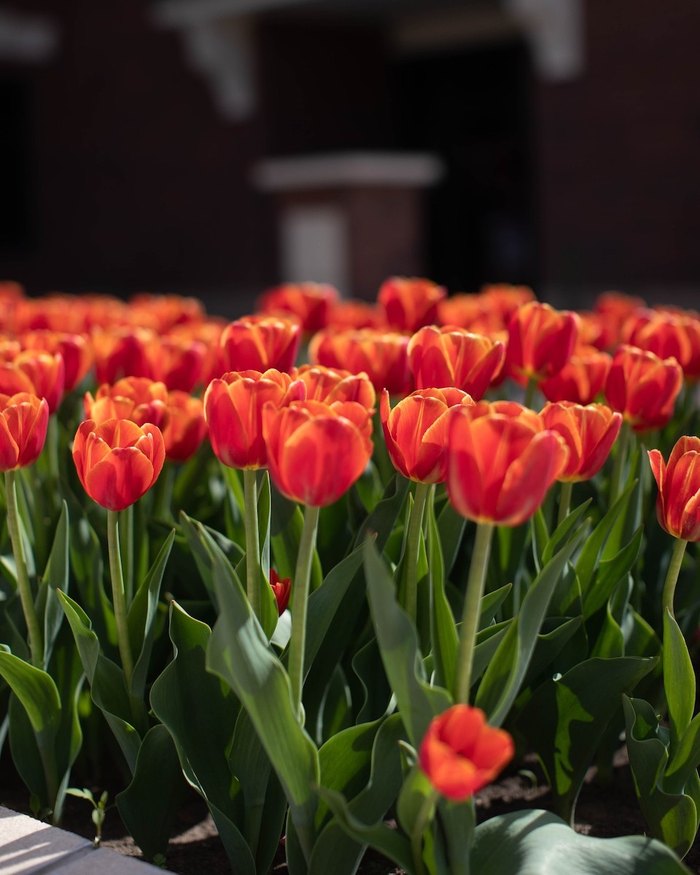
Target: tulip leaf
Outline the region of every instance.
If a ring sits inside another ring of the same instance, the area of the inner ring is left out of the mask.
[[[570,875],[589,875],[594,871],[598,875],[688,875],[688,871],[669,848],[659,842],[640,836],[627,836],[609,839],[602,839],[578,834],[555,815],[545,811],[536,809],[518,811],[491,818],[476,828],[471,860],[471,871],[480,875],[547,875],[564,871]]]
[[[578,525],[581,519],[589,509],[592,501],[588,499],[572,510],[560,524],[556,528],[550,537],[542,552],[542,561],[545,563],[551,559],[556,551],[565,543],[571,533]]]
[[[355,539],[355,546],[360,546],[364,544],[368,536],[375,536],[378,551],[383,551],[394,530],[396,522],[406,497],[411,481],[395,473],[385,488],[384,496],[373,511],[366,519],[359,530]]]
[[[427,776],[418,765],[414,764],[405,778],[398,797],[396,810],[399,823],[404,832],[408,835],[412,833],[418,817],[426,799],[433,794],[433,788]]]
[[[580,543],[585,531],[581,527],[575,535],[542,569],[530,586],[523,599],[519,612],[501,642],[479,685],[475,704],[487,713],[491,725],[500,726],[506,718],[509,711],[519,692],[537,642],[537,637],[545,617],[550,600],[567,563]]]
[[[385,563],[372,542],[368,540],[365,545],[365,568],[370,606],[374,627],[388,680],[396,698],[399,712],[403,718],[410,741],[415,747],[422,738],[431,719],[451,705],[451,699],[447,691],[439,687],[430,687],[426,681],[415,630],[408,616],[398,604],[392,577]]]
[[[497,589],[483,595],[480,604],[480,613],[479,628],[482,629],[491,624],[495,616],[513,589],[512,583],[508,583]]]
[[[506,620],[499,623],[488,626],[478,632],[473,656],[472,677],[474,682],[478,681],[491,661],[513,620]]]
[[[580,663],[561,676],[547,681],[537,689],[518,718],[518,727],[525,734],[540,760],[552,790],[556,812],[566,820],[572,820],[575,805],[587,770],[609,723],[618,711],[622,694],[631,692],[637,684],[654,666],[656,660],[634,657],[622,657],[610,659],[590,659]]]
[[[174,742],[165,726],[159,724],[151,728],[144,737],[138,753],[135,770],[129,786],[115,797],[121,819],[148,861],[157,855],[165,853],[178,810],[186,788]]]
[[[688,728],[692,718],[695,705],[695,694],[696,686],[695,673],[684,637],[675,619],[668,610],[664,610],[663,632],[663,671],[664,687],[668,708],[668,714],[672,732],[672,749]]]
[[[576,561],[576,570],[584,597],[587,598],[587,593],[601,559],[611,557],[602,555],[617,519],[626,513],[635,485],[633,481],[625,489],[596,526],[586,541]]]
[[[681,856],[685,855],[694,842],[698,827],[698,811],[692,796],[682,792],[672,792],[664,786],[663,777],[668,760],[668,731],[659,725],[659,720],[652,706],[644,700],[623,696],[623,707],[625,715],[627,747],[634,784],[639,803],[651,835],[663,841]]]
[[[142,699],[144,695],[154,636],[154,625],[158,608],[162,579],[175,537],[174,528],[167,537],[154,562],[137,591],[128,611],[128,627],[132,653],[138,654],[131,682],[132,694],[137,698]]]
[[[211,564],[208,553],[200,537],[197,525],[202,525],[181,510],[180,515],[181,527],[205,588],[213,603],[217,603],[213,585]],[[244,555],[243,550],[236,544],[208,527],[203,527],[208,534],[220,547],[234,565],[238,564]]]
[[[33,730],[39,739],[53,740],[60,720],[61,703],[58,690],[54,681],[48,673],[26,662],[13,654],[0,644],[0,674],[25,709]]]
[[[522,686],[528,687],[537,681],[545,671],[549,671],[550,675],[554,673],[553,666],[562,650],[576,632],[581,628],[583,620],[579,617],[564,618],[548,617],[544,621],[526,674]]]
[[[317,751],[312,741],[299,723],[293,707],[290,681],[281,664],[270,648],[265,634],[251,609],[241,585],[225,556],[200,525],[200,535],[211,556],[214,584],[221,612],[207,646],[207,669],[216,674],[233,689],[249,716],[284,789],[305,856],[309,855],[313,842],[316,801],[312,788],[318,781],[319,768]]]
[[[68,509],[67,504],[63,500],[61,513],[56,529],[53,543],[41,582],[40,597],[44,602],[44,667],[48,666],[56,639],[65,615],[56,596],[56,589],[67,591],[69,583],[69,540]]]
[[[601,559],[596,568],[587,588],[583,594],[583,611],[586,618],[590,617],[606,602],[617,585],[628,575],[637,559],[641,546],[643,534],[643,529],[640,525],[629,542],[618,553],[607,559]]]
[[[700,763],[700,713],[692,720],[680,740],[666,770],[664,785],[670,792],[681,792],[693,775]]]
[[[431,643],[437,684],[447,689],[453,689],[459,643],[455,620],[446,595],[445,588],[446,575],[441,543],[436,521],[433,501],[430,497],[426,503],[427,527],[427,545],[430,586],[431,610]]]
[[[540,507],[531,518],[530,523],[532,539],[532,549],[535,566],[537,572],[541,571],[545,561],[543,557],[545,549],[550,540],[550,535],[542,508]]]
[[[452,506],[449,501],[446,501],[437,518],[437,529],[439,533],[441,549],[444,560],[445,578],[449,577],[457,557],[464,534],[467,522]]]

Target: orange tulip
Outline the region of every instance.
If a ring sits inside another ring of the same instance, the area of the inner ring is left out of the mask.
[[[167,422],[163,429],[166,456],[169,460],[183,462],[190,458],[198,449],[207,434],[207,427],[204,415],[203,401],[199,398],[193,397],[184,391],[174,390],[168,394],[167,405]]]
[[[330,311],[327,322],[327,327],[335,330],[342,331],[350,329],[375,328],[376,329],[384,327],[384,317],[376,305],[360,300],[345,300],[334,305]]]
[[[331,308],[339,299],[339,293],[333,285],[307,282],[296,284],[285,284],[269,290],[262,295],[258,303],[258,308],[262,313],[276,315],[291,315],[299,321],[304,333],[314,333],[326,326]]]
[[[536,432],[545,429],[541,416],[536,412],[517,402],[502,399],[491,402],[482,400],[470,407],[470,417],[474,419],[496,415],[524,422],[532,431]]]
[[[391,277],[383,283],[378,294],[378,303],[381,311],[383,311],[386,324],[395,330],[413,333],[423,326],[437,322],[438,304],[446,295],[446,290],[429,280],[421,278]]]
[[[659,450],[655,449],[648,452],[649,460],[658,488],[658,494],[656,507],[659,523],[671,536],[687,541],[700,542],[700,437],[692,436],[685,436],[680,438],[672,450],[667,465]]]
[[[592,478],[603,466],[619,433],[622,422],[622,415],[601,404],[592,404],[585,406],[570,402],[548,403],[540,413],[546,428],[554,430],[564,439],[569,450],[567,465],[557,478],[562,481],[576,482]]]
[[[646,306],[642,298],[631,296],[615,291],[601,293],[597,298],[594,305],[594,313],[600,317],[603,333],[602,341],[605,349],[613,350],[620,343],[623,326],[629,317]]]
[[[54,354],[59,352],[64,360],[65,376],[65,391],[69,392],[79,384],[87,374],[92,364],[92,350],[85,335],[80,334],[52,331],[45,329],[26,332],[20,338],[23,349],[38,350]]]
[[[355,374],[366,373],[377,392],[385,388],[392,394],[404,394],[411,390],[411,376],[408,368],[407,351],[409,338],[403,334],[367,329],[354,331],[332,332],[327,330],[319,332],[312,338],[309,348],[310,360],[314,363],[337,369],[346,369]]]
[[[313,401],[294,401],[279,409],[270,403],[263,408],[263,430],[271,478],[279,490],[290,499],[312,507],[322,507],[337,501],[355,482],[364,471],[372,453],[372,443],[368,436],[371,425],[368,412],[358,404],[351,402],[329,405]],[[364,411],[367,428],[359,421],[343,415],[346,405],[351,405],[355,416]]]
[[[266,467],[267,463],[267,451],[263,437],[262,422],[263,407],[269,403],[274,409],[304,396],[304,386],[299,382],[293,382],[289,375],[273,369],[262,372],[253,370],[225,373],[221,379],[215,379],[209,384],[204,397],[204,408],[211,446],[217,458],[227,466],[241,469]]]
[[[446,327],[426,326],[413,335],[408,346],[408,362],[417,388],[455,387],[469,393],[474,399],[480,399],[501,369],[505,355],[504,345],[487,337],[450,326]]]
[[[449,411],[457,405],[473,405],[473,399],[466,393],[454,388],[436,389],[418,389],[402,400],[390,411],[389,394],[385,389],[382,395],[380,405],[381,420],[387,449],[395,468],[406,478],[425,483],[443,482],[445,475],[445,449],[447,441]]]
[[[564,469],[568,455],[565,443],[555,431],[542,430],[541,419],[533,420],[527,415],[508,415],[491,411],[483,402],[472,407],[461,407],[451,415],[448,434],[446,483],[450,501],[461,515],[479,523],[486,522],[509,526],[519,525],[531,517],[543,501],[547,491]]]
[[[177,390],[189,393],[202,381],[204,364],[206,356],[206,348],[202,342],[180,336],[166,336],[153,338],[144,344],[144,355],[147,365],[148,375],[151,379],[162,382],[170,390]]]
[[[683,371],[676,358],[660,359],[653,353],[625,345],[620,347],[614,357],[605,388],[606,398],[612,408],[620,412],[637,432],[661,427],[667,424],[673,415],[674,405],[683,383]]]
[[[508,327],[508,343],[506,351],[506,372],[521,384],[533,379],[539,382],[560,372],[569,360],[575,347],[578,334],[578,318],[575,313],[568,311],[557,311],[548,305],[537,302],[531,302],[521,307],[512,317]]]
[[[95,398],[89,391],[84,395],[83,404],[86,417],[99,424],[111,419],[128,419],[141,426],[148,422],[162,429],[166,426],[168,415],[168,391],[164,384],[145,377],[126,377],[117,381],[114,385],[104,384],[98,388]]]
[[[679,314],[645,309],[636,311],[624,324],[622,331],[622,341],[629,345],[652,352],[660,358],[674,357],[684,370],[693,357],[693,345],[686,326],[686,320]]]
[[[306,389],[306,399],[332,403],[336,401],[351,401],[359,403],[372,412],[377,398],[375,390],[366,374],[355,374],[345,370],[330,368],[319,365],[304,365],[293,372],[293,378],[302,382]]]
[[[221,364],[224,372],[251,370],[264,371],[270,369],[289,371],[294,365],[300,341],[301,327],[297,320],[265,315],[243,317],[230,323],[223,331],[220,340]]]
[[[21,392],[13,395],[0,394],[0,470],[6,471],[32,464],[39,456],[45,443],[49,414],[49,408],[46,400],[30,393]]]
[[[91,336],[94,358],[97,384],[112,383],[125,376],[148,376],[149,370],[144,350],[146,343],[154,336],[150,331],[128,327],[112,328],[107,330],[100,328],[93,329]]]
[[[73,443],[72,454],[79,478],[87,494],[99,504],[109,510],[119,511],[135,503],[156,481],[162,469],[165,457],[165,450],[162,432],[155,426],[147,422],[142,428],[128,419],[112,419],[98,425],[93,420],[85,420],[79,427]]]
[[[289,602],[291,591],[291,578],[280,578],[275,569],[270,569],[270,585],[273,591],[277,604],[279,616],[281,616],[287,608]]]
[[[420,766],[433,786],[445,797],[458,802],[469,798],[477,791],[495,778],[514,755],[514,742],[506,731],[488,726],[483,710],[459,703],[451,707],[431,721],[420,746],[419,755]]]
[[[610,355],[591,346],[583,346],[576,349],[567,363],[558,374],[540,383],[540,389],[549,402],[569,401],[584,405],[592,403],[603,391],[612,360]]]
[[[170,294],[166,295],[146,293],[140,293],[130,297],[129,308],[132,313],[137,313],[140,317],[142,313],[147,313],[152,317],[149,321],[159,333],[169,332],[174,326],[197,323],[203,320],[205,316],[205,311],[202,302],[196,298]]]

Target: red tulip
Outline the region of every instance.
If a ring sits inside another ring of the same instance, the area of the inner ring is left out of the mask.
[[[411,376],[408,368],[407,351],[409,337],[398,333],[365,329],[355,331],[333,332],[328,330],[319,332],[312,338],[309,348],[310,360],[314,363],[337,369],[346,369],[355,374],[366,373],[377,392],[385,388],[392,394],[404,394],[411,390]]]
[[[693,343],[687,329],[687,320],[681,314],[645,309],[636,311],[624,324],[622,332],[622,341],[629,345],[652,352],[662,359],[674,357],[684,370],[693,357]]]
[[[623,326],[627,319],[638,310],[646,306],[642,298],[631,296],[615,291],[611,291],[600,294],[595,301],[594,311],[600,318],[603,333],[602,348],[613,350],[620,342]]]
[[[279,616],[281,616],[287,608],[289,602],[291,591],[291,578],[280,578],[275,569],[270,569],[270,585],[273,591],[277,604]]]
[[[252,370],[265,371],[269,369],[288,371],[293,367],[299,346],[301,331],[300,324],[296,320],[267,315],[246,316],[229,324],[222,333],[220,340],[221,364],[224,372]]]
[[[372,443],[368,436],[371,425],[368,412],[358,404],[351,402],[329,405],[313,401],[295,401],[280,409],[269,403],[263,408],[263,429],[271,478],[279,490],[288,498],[313,507],[321,507],[335,502],[351,487],[364,471],[372,453]],[[343,414],[345,405],[351,405],[355,417],[364,412],[366,425]]]
[[[167,458],[173,461],[183,462],[190,458],[198,449],[207,434],[207,428],[202,400],[179,390],[174,390],[168,394],[167,405],[167,422],[163,429],[164,444]]]
[[[423,326],[437,322],[438,304],[446,295],[446,290],[429,280],[421,278],[391,277],[383,283],[378,294],[378,304],[383,313],[387,325],[396,330],[413,333]]]
[[[505,355],[505,346],[484,336],[453,327],[425,326],[412,336],[408,346],[408,362],[417,388],[455,387],[468,393],[475,399],[480,399],[502,367]]]
[[[327,322],[327,328],[339,331],[354,329],[371,328],[377,329],[385,327],[383,314],[376,305],[360,300],[344,300],[334,305],[330,311]]]
[[[461,515],[477,522],[487,522],[509,526],[519,525],[531,517],[543,501],[547,491],[564,469],[568,454],[565,443],[555,431],[538,429],[533,420],[526,415],[511,416],[486,410],[483,402],[473,408],[463,407],[451,414],[448,434],[446,483],[450,501]]]
[[[29,391],[37,396],[46,398],[51,413],[55,412],[63,398],[65,383],[65,367],[61,353],[53,354],[37,350],[23,350],[14,358],[12,365],[16,370],[26,375],[29,379],[32,387]],[[0,384],[5,382],[1,379]]]
[[[685,436],[680,438],[674,447],[666,464],[659,450],[655,449],[648,452],[649,460],[658,488],[658,494],[656,507],[659,523],[669,534],[685,541],[700,542],[700,437],[692,436]]]
[[[337,289],[328,284],[307,282],[295,284],[283,284],[264,293],[258,303],[258,309],[263,313],[275,315],[291,315],[299,321],[304,332],[313,333],[325,327],[328,321],[329,313],[340,297]]]
[[[605,385],[605,395],[611,407],[620,412],[637,432],[661,427],[667,424],[673,415],[674,405],[683,383],[683,370],[674,357],[662,360],[652,353],[629,346],[621,346],[615,356]]]
[[[469,798],[477,791],[495,778],[514,755],[514,745],[511,737],[506,731],[488,726],[483,710],[458,703],[451,707],[431,721],[420,746],[419,763],[431,783],[443,796],[458,802]]]
[[[170,390],[177,390],[189,393],[202,381],[204,364],[206,356],[206,349],[203,342],[177,335],[173,336],[154,337],[144,345],[144,354],[148,368],[148,374],[151,379],[162,382]]]
[[[112,419],[97,425],[93,420],[85,420],[79,427],[73,443],[72,454],[79,478],[88,495],[99,504],[109,510],[119,511],[135,503],[156,481],[162,469],[165,457],[165,450],[162,432],[155,426],[147,422],[142,428],[129,420]]]
[[[168,392],[166,386],[161,382],[154,381],[146,377],[126,377],[119,380],[114,385],[104,384],[99,387],[94,398],[90,392],[85,393],[83,404],[86,417],[99,424],[111,419],[128,419],[141,426],[148,422],[162,429],[166,426],[168,415]]]
[[[568,311],[557,311],[548,305],[533,301],[519,308],[511,319],[508,328],[508,341],[505,366],[507,373],[520,383],[533,379],[539,382],[560,372],[569,360],[575,347],[578,335],[578,318],[575,313]]]
[[[111,329],[94,328],[91,335],[97,384],[114,383],[119,379],[126,376],[148,376],[149,369],[145,354],[145,345],[153,336],[152,332],[129,327],[109,328]]]
[[[65,391],[69,392],[84,379],[92,364],[92,350],[85,335],[80,334],[52,331],[45,329],[26,332],[21,335],[21,344],[24,349],[38,350],[54,354],[59,352],[64,360],[65,376]]]
[[[365,373],[355,374],[345,370],[330,368],[319,365],[304,365],[293,372],[293,378],[302,382],[306,389],[306,399],[332,403],[336,401],[351,401],[359,403],[370,411],[374,408],[376,397],[375,389]]]
[[[47,401],[29,393],[21,392],[13,395],[0,394],[0,470],[5,471],[30,465],[39,457],[44,445],[48,426],[49,410]]]
[[[569,456],[566,466],[559,476],[558,480],[575,482],[592,478],[603,466],[619,433],[622,422],[622,416],[605,405],[599,404],[581,405],[570,402],[548,403],[541,412],[545,428],[555,430],[564,440],[569,450]]]
[[[396,469],[406,478],[425,483],[443,482],[445,475],[445,451],[447,440],[449,411],[455,406],[473,404],[473,399],[467,394],[455,388],[439,389],[419,389],[401,400],[394,408],[390,410],[388,391],[384,390],[380,404],[381,419],[387,450]]]
[[[558,374],[540,383],[540,389],[549,402],[569,401],[584,405],[592,403],[603,391],[613,358],[607,353],[587,346],[577,348],[567,363]]]
[[[227,466],[241,469],[266,467],[267,455],[262,426],[262,412],[265,405],[270,404],[274,409],[292,400],[304,398],[304,387],[299,381],[293,383],[291,376],[273,369],[262,372],[252,370],[228,373],[210,383],[204,395],[204,409],[212,448],[217,458]]]

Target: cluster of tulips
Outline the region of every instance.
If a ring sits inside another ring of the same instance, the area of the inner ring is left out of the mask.
[[[698,570],[698,556],[686,544],[700,541],[699,314],[608,292],[589,313],[557,311],[524,287],[489,286],[477,294],[452,294],[426,279],[390,278],[374,303],[343,301],[330,285],[284,285],[261,296],[257,313],[228,322],[208,316],[197,300],[139,294],[127,303],[104,296],[26,298],[16,284],[0,283],[0,470],[4,470],[8,538],[0,582],[0,746],[9,730],[10,753],[39,813],[59,820],[69,776],[81,749],[82,722],[112,733],[123,758],[129,784],[117,799],[121,816],[149,858],[163,852],[182,777],[206,799],[235,872],[268,872],[282,834],[291,873],[354,872],[369,844],[415,875],[446,873],[539,871],[554,850],[603,872],[680,872],[700,821],[700,716],[695,716],[695,679],[686,639],[699,623],[700,599],[682,581]],[[570,821],[584,776],[594,759],[604,768],[624,733],[641,810],[655,839],[586,840],[549,812],[517,812],[475,825],[474,795],[517,755],[536,752],[552,789],[555,811]],[[653,500],[666,543],[646,519]],[[142,817],[154,805],[164,817]]]

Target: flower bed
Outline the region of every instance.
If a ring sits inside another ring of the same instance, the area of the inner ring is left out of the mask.
[[[548,871],[560,856],[571,872],[678,873],[698,831],[700,740],[693,667],[686,642],[697,628],[700,603],[692,587],[700,538],[699,317],[687,311],[646,308],[636,299],[604,294],[590,313],[557,312],[521,287],[490,286],[477,295],[452,295],[427,280],[393,278],[382,285],[376,306],[342,303],[328,286],[286,286],[262,296],[259,313],[227,323],[208,316],[194,299],[141,295],[126,303],[104,297],[27,299],[12,283],[0,287],[4,316],[0,381],[0,454],[7,521],[0,582],[0,701],[5,745],[37,815],[60,821],[68,786],[80,775],[90,785],[110,761],[119,816],[148,860],[163,858],[187,783],[204,799],[234,872],[268,872],[283,842],[290,873],[353,873],[368,846],[409,873]],[[592,764],[604,781],[623,738],[646,834],[602,840],[572,831],[578,796]],[[534,754],[550,787],[548,811],[525,807],[478,822],[474,794]]]

